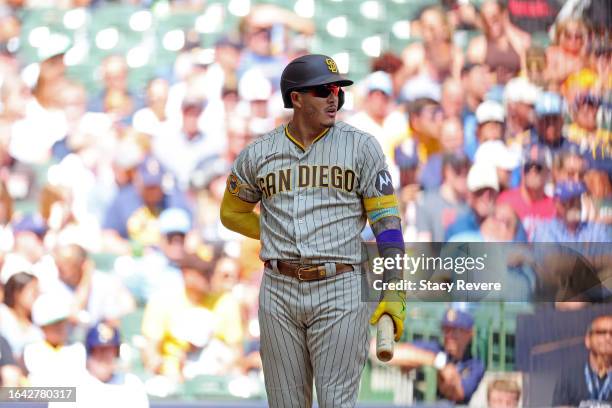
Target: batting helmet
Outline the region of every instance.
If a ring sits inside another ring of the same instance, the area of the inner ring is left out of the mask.
[[[281,91],[285,108],[293,108],[290,93],[296,90],[314,86],[329,84],[336,84],[339,86],[348,86],[353,84],[353,81],[345,78],[339,73],[338,68],[334,60],[330,57],[318,54],[310,54],[296,58],[287,65],[283,71],[280,83]],[[341,108],[344,102],[344,92],[340,89],[339,96],[338,109]]]

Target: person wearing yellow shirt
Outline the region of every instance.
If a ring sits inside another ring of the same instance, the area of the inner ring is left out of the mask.
[[[213,268],[211,264],[203,261],[196,255],[189,254],[184,256],[179,263],[184,282],[184,289],[176,292],[162,292],[152,296],[145,308],[142,325],[142,332],[147,341],[143,358],[146,367],[155,372],[178,381],[183,379],[183,369],[188,353],[196,347],[202,347],[214,338],[226,345],[229,353],[237,356],[243,337],[243,329],[240,308],[229,293],[212,291],[211,280]]]
[[[409,115],[408,120],[408,126],[406,130],[396,138],[396,146],[406,142],[412,139],[412,143],[416,142],[417,155],[420,163],[426,163],[430,156],[442,152],[442,146],[439,139],[443,118],[443,111],[438,101],[428,97],[420,97],[407,103],[406,107]]]

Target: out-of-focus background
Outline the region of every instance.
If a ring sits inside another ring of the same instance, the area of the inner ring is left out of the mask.
[[[335,58],[340,71],[356,82],[346,89],[346,101],[339,118],[374,135],[382,145],[400,199],[405,241],[550,242],[610,242],[612,218],[611,156],[612,98],[611,4],[603,0],[442,0],[231,0],[117,1],[95,0],[3,0],[0,4],[0,333],[0,385],[73,384],[85,368],[94,381],[122,384],[132,407],[150,401],[177,406],[195,401],[217,407],[225,401],[266,405],[258,340],[257,304],[262,265],[258,258],[259,243],[226,230],[219,221],[219,207],[231,163],[247,144],[289,119],[292,111],[283,109],[279,88],[280,73],[289,60],[306,53],[322,53]],[[496,406],[498,393],[515,405],[551,405],[556,383],[568,355],[585,359],[584,335],[594,316],[612,313],[611,307],[580,302],[544,305],[531,303],[528,295],[523,303],[410,303],[402,344],[444,344],[449,331],[469,328],[464,361],[481,363],[485,376],[466,380],[464,404]],[[434,404],[445,399],[444,378],[431,367],[383,366],[372,358],[365,367],[359,399],[362,404]],[[548,275],[535,272],[536,278],[512,275],[513,282],[524,291]],[[465,327],[448,323],[449,307],[473,323]],[[526,260],[515,260],[508,269],[528,270]],[[610,277],[609,268],[603,268],[602,281]]]

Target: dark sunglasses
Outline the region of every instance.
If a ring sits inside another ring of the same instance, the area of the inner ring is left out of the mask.
[[[544,167],[542,164],[536,163],[528,163],[524,165],[523,170],[524,168],[524,173],[528,173],[533,169],[535,169],[537,173],[541,173],[544,169]]]
[[[592,330],[591,333],[593,335],[598,335],[602,336],[606,334],[612,336],[612,330],[605,330],[601,329],[603,330]]]
[[[338,97],[341,87],[337,85],[331,84],[321,85],[313,87],[305,88],[297,91],[303,93],[308,93],[313,96],[320,98],[327,98],[331,94]]]
[[[584,37],[582,33],[576,33],[565,31],[563,34],[564,37],[568,39],[578,40],[582,40]]]

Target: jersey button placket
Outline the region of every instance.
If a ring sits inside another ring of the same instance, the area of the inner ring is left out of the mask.
[[[306,188],[299,188],[297,180],[298,175],[296,173],[296,187],[294,199],[293,213],[296,239],[296,246],[302,258],[304,254],[303,240],[303,236],[306,232],[305,225],[305,210]],[[306,162],[307,151],[300,155],[298,161],[298,166]]]

